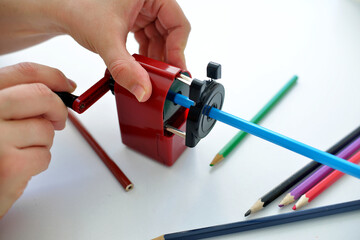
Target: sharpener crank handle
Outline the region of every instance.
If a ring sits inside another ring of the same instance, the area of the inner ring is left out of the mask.
[[[97,101],[106,93],[110,90],[113,92],[114,81],[110,74],[108,70],[106,70],[105,75],[102,79],[101,79],[89,89],[79,96],[74,95],[68,92],[55,92],[61,99],[67,107],[71,108],[72,109],[76,112],[80,114],[84,112],[85,111]]]

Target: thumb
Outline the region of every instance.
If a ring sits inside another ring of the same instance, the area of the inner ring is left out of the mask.
[[[148,100],[151,96],[152,88],[149,76],[147,72],[128,52],[125,47],[125,43],[120,42],[114,47],[108,47],[112,45],[108,45],[106,48],[107,52],[100,54],[108,68],[112,76],[117,83],[132,93],[136,97],[139,102],[144,102]]]

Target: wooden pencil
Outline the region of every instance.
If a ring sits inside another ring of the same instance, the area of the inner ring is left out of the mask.
[[[132,189],[133,188],[133,184],[116,164],[106,153],[102,148],[90,134],[77,118],[68,110],[68,117],[72,123],[89,144],[92,148],[97,154],[103,162],[126,191],[128,191]]]
[[[250,121],[250,122],[255,123],[257,123],[261,121],[274,106],[278,103],[295,84],[298,78],[297,76],[293,76],[277,93]],[[218,152],[210,164],[210,166],[213,166],[217,164],[223,160],[244,138],[247,134],[247,132],[241,131],[239,131],[222,149]]]
[[[247,216],[258,211],[259,211],[275,200],[278,197],[287,191],[299,182],[309,174],[315,170],[323,165],[315,161],[308,162],[309,163],[279,184],[256,201],[253,205],[244,215]],[[353,141],[360,136],[360,126],[354,130],[326,151],[329,153],[334,155],[338,153],[342,149]]]
[[[360,200],[354,201],[331,205],[327,206],[304,210],[291,212],[267,217],[260,218],[252,220],[237,222],[233,223],[202,228],[186,231],[176,233],[166,234],[152,240],[192,240],[208,238],[218,236],[247,231],[252,230],[299,221],[316,218],[337,214],[351,211],[360,210]]]
[[[297,203],[293,206],[293,210],[296,210],[306,205],[313,200],[324,191],[344,175],[345,174],[337,170],[335,170],[303,195],[300,198]],[[360,161],[360,150],[347,161],[358,164]]]
[[[323,179],[333,171],[334,171],[334,169],[328,166],[324,165],[325,166],[322,166],[308,177],[302,182],[290,191],[280,203],[278,207],[282,207],[291,203],[298,199],[305,193]],[[360,137],[356,139],[337,154],[339,158],[347,159],[357,151],[360,147]]]

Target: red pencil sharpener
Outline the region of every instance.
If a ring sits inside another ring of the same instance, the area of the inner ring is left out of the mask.
[[[186,121],[188,113],[188,109],[179,106],[166,99],[169,90],[187,95],[189,94],[189,86],[180,82],[174,83],[174,80],[182,74],[189,74],[180,69],[158,61],[138,55],[134,55],[135,58],[149,74],[152,85],[152,94],[149,100],[143,103],[139,103],[133,95],[116,83],[114,89],[122,140],[124,144],[170,167],[186,148],[184,139],[165,130],[165,126],[169,126],[184,131],[186,130]]]
[[[110,89],[115,95],[122,140],[125,145],[151,158],[168,166],[174,165],[174,163],[187,147],[192,147],[196,146],[198,142],[210,132],[216,121],[203,114],[205,108],[209,106],[221,109],[224,97],[224,89],[222,85],[213,80],[221,77],[221,65],[211,62],[207,66],[207,75],[212,79],[204,81],[191,78],[190,73],[181,69],[159,61],[135,54],[134,57],[149,74],[152,85],[152,95],[148,101],[141,103],[130,93],[114,81],[108,71],[106,71],[104,78],[79,97],[63,93],[57,93],[68,107],[69,106],[78,113],[82,113]],[[195,104],[188,109],[174,103],[171,99],[178,93],[190,98]]]

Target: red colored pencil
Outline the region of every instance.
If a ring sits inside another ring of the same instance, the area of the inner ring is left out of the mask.
[[[86,129],[74,115],[68,109],[68,116],[70,120],[74,125],[89,144],[108,168],[123,187],[127,192],[133,188],[133,184],[131,182],[121,170],[115,163],[106,153],[90,134]]]
[[[304,206],[310,202],[339,179],[345,174],[337,170],[335,170],[312,188],[300,197],[300,198],[297,203],[293,206],[293,210],[299,209],[299,208]],[[356,154],[351,157],[348,161],[357,164],[360,162],[360,152],[359,150]]]

